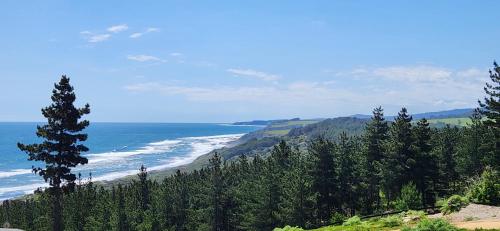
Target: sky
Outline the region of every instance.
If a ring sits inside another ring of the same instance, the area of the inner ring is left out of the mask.
[[[64,73],[70,78],[77,95],[77,105],[90,104],[92,113],[85,118],[97,122],[229,122],[259,119],[302,118],[323,118],[369,113],[380,104],[388,115],[396,114],[403,106],[413,113],[462,108],[477,107],[477,100],[484,96],[482,89],[494,60],[500,58],[500,26],[499,1],[202,1],[31,1],[8,0],[0,2],[0,121],[44,121],[39,109],[49,104],[52,87]]]

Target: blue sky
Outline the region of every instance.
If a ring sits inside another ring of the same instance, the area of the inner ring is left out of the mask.
[[[68,75],[76,89],[79,105],[89,102],[93,113],[87,117],[92,121],[139,122],[225,122],[258,119],[331,117],[370,112],[375,106],[382,105],[388,114],[394,114],[404,105],[413,113],[476,106],[493,60],[500,59],[500,18],[498,1],[135,1],[8,1],[0,2],[0,25],[2,29],[0,60],[0,121],[43,121],[39,109],[49,103],[51,88],[63,73]]]

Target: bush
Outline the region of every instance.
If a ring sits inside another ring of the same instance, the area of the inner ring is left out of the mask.
[[[467,206],[469,203],[468,199],[459,195],[453,195],[445,202],[441,208],[441,212],[444,214],[449,214],[451,213],[460,211],[461,208]]]
[[[410,210],[403,214],[405,218],[404,220],[410,221],[413,222],[419,221],[427,218],[427,216],[424,211],[420,211]]]
[[[334,212],[332,215],[332,216],[330,220],[330,224],[341,224],[347,217],[341,213],[337,212]]]
[[[458,231],[459,229],[453,226],[445,220],[443,219],[425,219],[421,221],[413,228],[407,227],[403,228],[402,231]]]
[[[405,211],[411,209],[419,209],[422,205],[422,195],[418,191],[415,184],[411,182],[410,183],[403,186],[400,197],[395,201],[395,207],[397,210],[401,210]]]
[[[345,226],[351,226],[358,225],[362,224],[360,217],[356,216],[354,216],[350,218],[345,221],[342,225]]]
[[[384,218],[380,218],[382,219],[380,220],[384,227],[394,227],[399,226],[403,224],[403,220],[402,220],[401,216],[397,215],[393,215]]]
[[[471,187],[470,191],[467,194],[468,198],[475,203],[491,205],[497,206],[500,205],[500,178],[499,173],[495,171],[488,167],[483,172],[479,181]]]
[[[303,231],[303,229],[298,227],[292,227],[288,225],[282,228],[276,228],[272,230],[274,231]]]

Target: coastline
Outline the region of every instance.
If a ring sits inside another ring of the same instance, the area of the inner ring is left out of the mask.
[[[178,139],[190,143],[192,150],[181,156],[174,156],[170,157],[150,166],[146,166],[152,179],[158,179],[158,176],[167,176],[179,169],[183,170],[187,169],[201,157],[208,155],[214,151],[222,148],[229,147],[237,143],[239,139],[249,133],[239,133],[235,134],[230,134],[207,136],[197,136],[183,137]],[[89,158],[89,165],[84,165],[82,168],[73,170],[76,174],[83,171],[88,171],[91,167],[95,168],[102,164],[111,164],[115,161],[126,161],[126,158],[134,158],[134,155],[143,155],[154,154],[154,150],[150,150],[151,146],[169,145],[181,143],[168,140],[151,142],[139,151],[137,150],[130,151],[127,153],[117,151],[94,154],[88,154]],[[115,171],[101,175],[97,175],[92,178],[92,182],[106,187],[118,183],[128,183],[139,171],[140,164],[136,169],[132,169],[121,171]],[[48,183],[37,182],[36,183],[9,187],[0,188],[1,201],[13,199],[21,199],[33,195],[34,190],[48,186]],[[29,169],[15,169],[10,172],[7,172],[1,177],[6,178],[11,176],[33,174]],[[99,159],[99,157],[107,157],[106,160]],[[17,194],[13,196],[9,196],[9,194]],[[22,196],[18,192],[23,192]],[[86,179],[81,182],[89,181]],[[163,150],[168,152],[170,150]]]

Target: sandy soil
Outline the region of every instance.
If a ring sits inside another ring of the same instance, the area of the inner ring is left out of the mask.
[[[496,229],[500,228],[500,219],[492,219],[488,220],[482,220],[476,221],[462,222],[454,223],[454,225],[460,228],[470,229],[472,230],[477,228],[490,229]]]
[[[464,208],[463,208],[458,212],[443,216],[441,213],[428,216],[431,218],[445,218],[458,227],[467,229],[484,228],[492,229],[495,228],[500,229],[500,207],[491,206],[475,204],[471,204]]]

